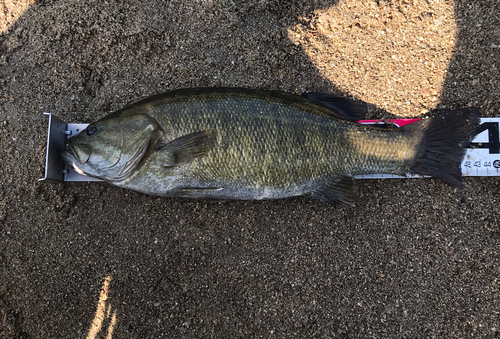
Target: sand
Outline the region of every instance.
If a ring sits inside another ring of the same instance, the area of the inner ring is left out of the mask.
[[[205,86],[240,86],[297,92],[320,91],[351,96],[366,103],[372,118],[415,117],[436,109],[478,106],[486,117],[500,116],[500,47],[500,5],[499,1],[431,0],[258,1],[188,0],[184,1],[51,0],[0,2],[0,287],[0,338],[485,338],[500,338],[500,242],[498,178],[465,178],[463,188],[456,188],[434,179],[359,180],[357,208],[338,207],[303,198],[260,202],[187,200],[152,197],[98,183],[41,184],[36,181],[43,176],[47,122],[41,112],[50,112],[69,122],[90,122],[141,98],[172,89]]]

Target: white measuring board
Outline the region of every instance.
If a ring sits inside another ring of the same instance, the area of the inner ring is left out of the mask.
[[[500,176],[500,141],[499,128],[500,118],[481,118],[481,124],[476,132],[477,134],[468,148],[465,156],[462,162],[462,172],[464,176]]]
[[[462,162],[462,172],[463,176],[500,176],[500,137],[499,130],[500,118],[480,118],[481,123],[476,131],[476,135],[470,145],[467,146],[466,154]],[[416,178],[422,176],[416,175],[409,175],[403,176],[388,174],[368,174],[366,175],[358,175],[354,177],[358,179],[402,178]],[[87,176],[83,176],[68,168],[65,181],[98,181],[98,179],[91,178]],[[68,124],[67,128],[69,132],[70,137],[75,135],[86,128],[87,124]],[[420,119],[392,119],[389,123],[401,127],[417,121]],[[384,124],[384,121],[376,120],[364,120],[359,122],[365,124]]]

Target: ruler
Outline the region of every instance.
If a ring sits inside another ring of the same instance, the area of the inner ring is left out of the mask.
[[[475,132],[475,136],[470,144],[466,146],[466,154],[461,165],[463,176],[500,176],[500,137],[499,130],[500,118],[480,118],[480,124]],[[38,180],[47,182],[70,181],[101,181],[88,176],[81,175],[65,164],[59,156],[59,150],[63,148],[65,143],[66,138],[70,138],[86,128],[88,124],[70,124],[66,123],[49,113],[43,113],[49,116],[49,124],[47,142],[47,150],[45,172],[45,177]],[[402,127],[420,120],[421,119],[393,119],[388,121],[382,120],[360,120],[359,123],[366,124],[374,124],[380,127],[391,127],[395,126]],[[419,175],[409,175],[403,176],[388,174],[368,174],[355,176],[356,179],[406,178],[412,178],[423,177]]]
[[[500,118],[481,118],[481,123],[476,132],[476,136],[468,147],[466,154],[462,163],[462,172],[464,176],[500,176],[500,143],[499,130]]]

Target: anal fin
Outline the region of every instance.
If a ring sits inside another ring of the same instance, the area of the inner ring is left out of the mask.
[[[326,182],[311,193],[311,197],[325,202],[334,203],[338,203],[352,207],[354,204],[356,196],[356,192],[355,187],[354,178],[350,176],[339,176],[326,181]]]

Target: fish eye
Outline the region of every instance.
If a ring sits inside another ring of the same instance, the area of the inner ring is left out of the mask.
[[[91,135],[97,132],[97,127],[95,126],[88,126],[86,130],[86,134],[90,136]]]

